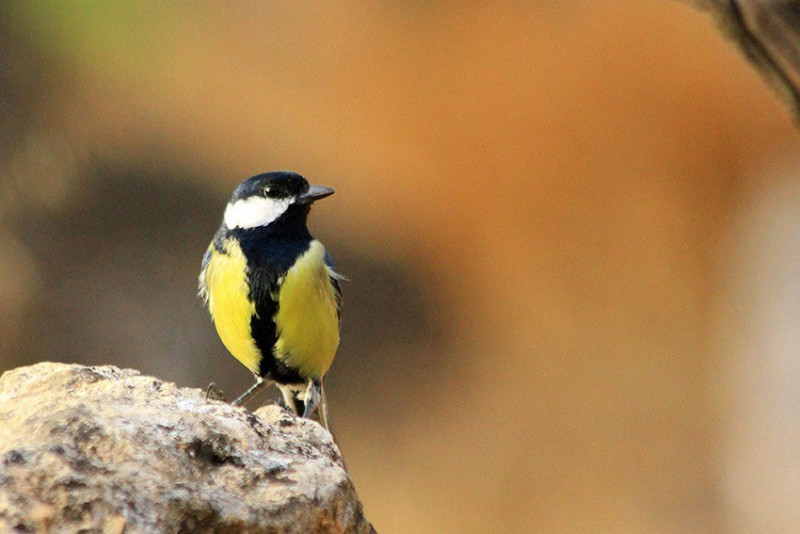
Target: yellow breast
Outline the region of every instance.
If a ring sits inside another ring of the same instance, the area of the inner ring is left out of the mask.
[[[301,375],[316,379],[325,375],[331,365],[339,343],[339,320],[334,289],[330,279],[331,272],[325,263],[325,249],[319,241],[314,240],[307,251],[298,259],[282,280],[279,295],[279,307],[275,318],[278,337],[275,348],[275,355],[291,368],[298,369]]]
[[[258,373],[261,355],[251,335],[251,318],[255,313],[255,306],[248,298],[249,290],[246,279],[247,271],[246,259],[235,240],[227,240],[224,247],[227,255],[214,251],[205,272],[209,306],[220,339],[231,354],[254,373]]]

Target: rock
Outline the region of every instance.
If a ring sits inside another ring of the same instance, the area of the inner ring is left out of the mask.
[[[253,412],[214,400],[206,401],[203,390],[182,388],[136,372],[110,366],[90,367],[53,363],[42,363],[6,372],[0,378],[0,532],[226,532],[375,532],[363,513],[356,491],[344,468],[340,454],[329,433],[313,421],[300,419],[272,405]]]

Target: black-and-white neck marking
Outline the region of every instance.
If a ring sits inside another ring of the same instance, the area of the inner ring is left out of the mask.
[[[224,218],[225,225],[230,229],[238,228],[247,229],[266,226],[277,219],[286,212],[295,200],[294,196],[290,197],[273,199],[260,196],[252,196],[245,199],[237,200],[228,204],[225,211]]]

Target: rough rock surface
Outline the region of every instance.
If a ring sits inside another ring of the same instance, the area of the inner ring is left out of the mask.
[[[217,401],[206,401],[202,390],[180,388],[134,371],[109,366],[97,367],[43,363],[6,372],[0,378],[0,532],[270,532],[375,532],[363,515],[362,506],[329,434],[315,422],[298,419],[273,405],[252,412]]]

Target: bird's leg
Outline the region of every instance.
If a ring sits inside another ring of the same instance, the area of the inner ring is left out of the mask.
[[[328,417],[328,409],[326,397],[324,387],[324,382],[321,377],[319,380],[319,390],[320,396],[319,409],[319,413],[320,421],[323,427],[330,432],[332,431],[329,426]]]
[[[271,383],[260,376],[256,376],[256,383],[252,386],[239,397],[231,403],[236,406],[243,406],[247,402],[255,395],[268,386]]]

